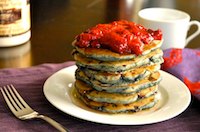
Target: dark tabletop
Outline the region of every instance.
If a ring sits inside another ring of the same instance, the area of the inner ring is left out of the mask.
[[[137,22],[137,13],[140,9],[150,7],[162,7],[173,8],[185,11],[191,15],[191,19],[200,21],[200,2],[197,0],[155,0],[31,0],[31,33],[32,31],[31,40],[27,43],[19,46],[8,48],[0,48],[0,68],[17,67],[27,67],[44,63],[58,63],[68,61],[73,59],[71,55],[72,48],[71,43],[76,35],[80,33],[90,27],[100,23],[105,23],[110,22],[116,20],[124,19]],[[191,48],[195,48],[200,47],[200,35],[193,40],[189,44],[187,47]],[[193,28],[189,32],[189,34],[195,30],[195,27],[191,27]]]

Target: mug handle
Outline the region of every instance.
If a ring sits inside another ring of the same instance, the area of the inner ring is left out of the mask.
[[[189,28],[188,28],[189,30],[192,25],[196,25],[197,26],[197,30],[191,35],[186,39],[186,45],[185,46],[193,39],[198,35],[200,34],[200,22],[195,20],[191,21],[189,23]]]

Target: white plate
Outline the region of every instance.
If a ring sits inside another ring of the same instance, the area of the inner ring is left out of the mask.
[[[78,118],[94,122],[106,124],[123,125],[138,125],[149,124],[164,121],[172,118],[178,115],[184,111],[189,105],[191,100],[191,96],[190,92],[186,86],[178,79],[170,74],[163,71],[160,71],[163,79],[159,85],[158,97],[160,100],[158,104],[152,109],[141,112],[129,114],[109,114],[95,111],[87,107],[76,98],[73,95],[73,84],[75,80],[74,75],[75,71],[77,67],[76,66],[72,66],[63,69],[57,72],[47,79],[44,85],[43,91],[45,96],[50,103],[58,109],[68,114]]]

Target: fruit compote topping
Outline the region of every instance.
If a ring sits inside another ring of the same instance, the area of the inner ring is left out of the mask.
[[[99,24],[94,27],[91,28],[80,34],[76,37],[76,41],[75,45],[81,48],[89,48],[87,47],[94,48],[99,48],[108,49],[114,52],[121,54],[134,54],[138,55],[142,54],[144,45],[149,43],[154,40],[161,40],[162,38],[162,33],[159,29],[155,31],[150,29],[146,29],[146,28],[140,25],[133,22],[129,22],[125,20],[120,20],[122,21],[115,21],[111,23],[107,24]]]

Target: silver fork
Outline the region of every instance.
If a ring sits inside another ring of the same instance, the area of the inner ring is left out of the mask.
[[[0,89],[7,104],[10,109],[15,116],[20,119],[23,120],[31,119],[36,118],[42,119],[49,123],[50,124],[58,130],[62,132],[67,132],[67,129],[63,127],[63,126],[52,119],[46,116],[40,114],[32,109],[24,100],[19,94],[12,84],[6,86],[0,87]]]

